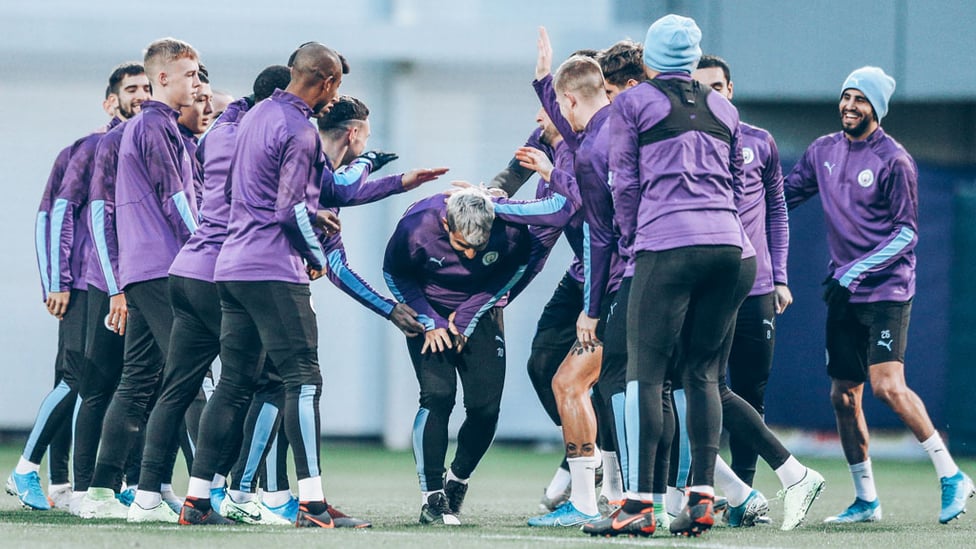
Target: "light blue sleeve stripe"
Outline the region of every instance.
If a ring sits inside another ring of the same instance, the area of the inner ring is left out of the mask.
[[[412,441],[417,473],[419,478],[420,488],[424,492],[428,489],[425,472],[424,449],[424,432],[430,411],[421,407],[415,417],[412,432]]]
[[[496,214],[524,216],[539,216],[550,215],[559,212],[564,206],[567,200],[564,196],[555,193],[545,199],[532,201],[523,203],[495,203],[494,208]]]
[[[430,331],[436,329],[435,321],[431,317],[421,314],[417,314],[419,315],[415,319],[425,327],[425,331]]]
[[[106,283],[109,296],[115,295],[119,293],[118,285],[114,275],[109,255],[107,243],[105,239],[105,221],[104,200],[96,200],[91,202],[91,216],[92,230],[94,237],[94,243],[96,251]]]
[[[396,300],[402,303],[406,301],[402,293],[398,288],[392,276],[388,272],[384,271],[383,273],[385,281],[393,294]]]
[[[365,285],[346,267],[342,260],[342,253],[338,250],[328,253],[328,266],[332,271],[345,285],[351,289],[362,298],[370,303],[376,308],[389,315],[393,308],[390,304]]]
[[[47,250],[45,245],[46,239],[46,232],[48,224],[48,213],[43,211],[38,213],[35,228],[35,244],[36,248],[41,280],[46,294],[50,293],[50,278],[48,268],[49,267]]]
[[[254,431],[252,435],[244,470],[240,480],[240,490],[245,491],[252,491],[252,484],[255,478],[260,461],[265,449],[271,441],[271,437],[278,414],[278,408],[269,402],[265,402],[262,406],[254,426]],[[276,460],[277,456],[268,454],[267,460]]]
[[[398,302],[405,303],[406,301],[402,293],[397,286],[392,276],[388,272],[384,271],[384,278],[394,297]],[[436,326],[432,318],[423,314],[418,314],[416,320],[424,326],[426,331],[434,330]]]
[[[309,477],[315,477],[320,476],[317,440],[322,435],[315,430],[315,394],[318,388],[314,385],[301,385],[298,406],[299,421],[302,441],[308,466]]]
[[[583,310],[587,313],[590,309],[590,299],[592,284],[592,269],[590,225],[584,221],[582,226],[583,236],[583,255],[584,281],[584,291],[583,289],[584,305]]]
[[[56,199],[51,213],[50,252],[50,278],[49,291],[60,291],[60,241],[64,218],[68,202],[66,199]]]
[[[896,237],[887,245],[883,249],[864,260],[857,263],[846,273],[839,280],[840,284],[846,288],[855,280],[860,277],[863,273],[887,261],[907,247],[911,243],[915,236],[915,232],[911,229],[907,227],[902,227]]]
[[[171,197],[182,220],[191,234],[195,232],[197,228],[197,222],[193,215],[185,192],[181,191],[175,194]]]
[[[356,183],[363,177],[366,166],[365,162],[355,162],[341,170],[334,173],[334,180],[336,185],[343,186],[348,186]]]
[[[522,277],[528,265],[522,265],[504,287],[497,293],[476,313],[463,335],[468,338],[473,333],[482,314],[495,305],[499,299],[507,293]]]
[[[312,253],[320,265],[325,266],[327,263],[323,250],[313,231],[308,212],[305,203],[300,203],[295,205],[293,209],[296,217],[296,221],[301,232],[306,242]]]

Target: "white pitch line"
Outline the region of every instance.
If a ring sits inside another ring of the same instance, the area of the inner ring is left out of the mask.
[[[456,535],[462,536],[470,534],[474,538],[485,540],[542,542],[585,544],[609,544],[625,546],[636,546],[661,545],[670,546],[677,541],[686,540],[686,538],[667,536],[653,536],[645,538],[615,537],[610,538],[589,536],[576,538],[568,537],[524,535],[516,534],[479,534],[467,531],[457,531]],[[731,547],[727,544],[699,540],[694,542],[694,547],[705,549],[726,549]],[[413,537],[417,534],[409,532],[400,532],[373,530],[368,535],[374,536],[405,537]],[[734,545],[735,549],[775,549],[775,546],[746,546]]]

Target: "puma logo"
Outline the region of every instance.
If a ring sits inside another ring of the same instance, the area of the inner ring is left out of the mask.
[[[880,340],[877,342],[877,346],[881,346],[885,348],[890,352],[892,351],[892,346],[893,340],[889,340],[885,341],[884,340]]]
[[[443,263],[447,257],[443,257],[439,259],[430,256],[429,261],[434,263],[438,265],[439,267],[443,267]]]
[[[828,169],[828,174],[832,176],[832,170],[836,165],[825,161],[823,165]]]

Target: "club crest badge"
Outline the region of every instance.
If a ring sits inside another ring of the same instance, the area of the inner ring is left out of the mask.
[[[871,186],[874,182],[874,174],[870,169],[866,169],[861,171],[858,175],[858,182],[860,186],[866,188]]]
[[[492,264],[497,261],[499,254],[495,251],[491,251],[486,253],[483,257],[482,261],[483,265],[487,266]]]
[[[755,157],[754,151],[748,147],[743,147],[742,151],[743,163],[746,165],[750,164],[754,161]]]

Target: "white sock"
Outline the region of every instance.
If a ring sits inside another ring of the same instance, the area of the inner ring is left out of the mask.
[[[619,462],[616,452],[608,451],[602,451],[604,475],[601,490],[601,495],[606,497],[608,501],[617,501],[621,499],[623,495],[622,478]]]
[[[430,495],[437,493],[438,493],[444,494],[444,490],[442,488],[441,490],[427,491],[422,491],[422,504],[427,504],[428,499]]]
[[[775,472],[779,479],[783,488],[788,488],[800,481],[806,476],[806,467],[801,464],[794,456],[790,455],[784,464],[775,470]]]
[[[656,507],[665,504],[666,494],[662,493],[652,493],[652,500]]]
[[[228,496],[236,503],[242,504],[247,503],[255,499],[255,494],[238,490],[228,490]]]
[[[287,503],[292,497],[290,490],[278,490],[280,491],[268,492],[263,492],[262,497],[262,502],[269,507],[278,507]]]
[[[561,467],[556,470],[556,471],[545,491],[546,497],[552,500],[561,496],[571,484],[571,476],[568,470]]]
[[[567,459],[570,470],[572,490],[570,500],[578,511],[588,515],[597,515],[598,511],[596,502],[595,477],[595,471],[600,463],[600,458],[596,456],[587,456]]]
[[[188,481],[187,496],[200,499],[209,499],[210,497],[211,482],[207,480],[194,477],[191,476]]]
[[[316,476],[298,480],[299,501],[310,502],[325,501],[321,480],[321,476]]]
[[[214,489],[220,489],[226,487],[226,477],[222,475],[215,474],[211,482],[210,487]]]
[[[729,506],[734,507],[740,506],[745,502],[752,490],[752,488],[741,480],[721,457],[717,455],[714,476],[716,485],[725,495],[728,501]]]
[[[869,457],[866,461],[848,466],[851,473],[857,498],[867,502],[872,502],[878,499],[877,493],[873,476],[872,464]]]
[[[921,444],[928,454],[934,465],[939,478],[953,476],[959,472],[959,468],[954,461],[937,430],[933,435],[923,442]]]
[[[16,473],[21,475],[26,474],[33,472],[39,472],[40,464],[35,464],[31,462],[22,456],[21,456],[15,469]]]
[[[64,483],[62,484],[49,484],[48,489],[48,493],[50,494],[62,489],[66,488],[70,488],[70,483]]]
[[[665,508],[667,513],[671,515],[676,516],[680,513],[683,508],[683,502],[684,492],[675,487],[669,486],[668,485],[665,497]]]
[[[162,497],[160,493],[141,490],[137,490],[134,502],[142,508],[145,509],[152,509],[159,505],[162,501]]]
[[[689,492],[695,492],[712,496],[714,496],[714,487],[706,485],[697,485],[689,487]]]
[[[173,489],[171,484],[162,484],[159,492],[162,497],[163,501],[182,501],[183,499],[176,495]]]
[[[448,468],[446,475],[446,481],[455,481],[466,485],[469,480],[468,478],[462,479],[456,476],[451,468]]]

